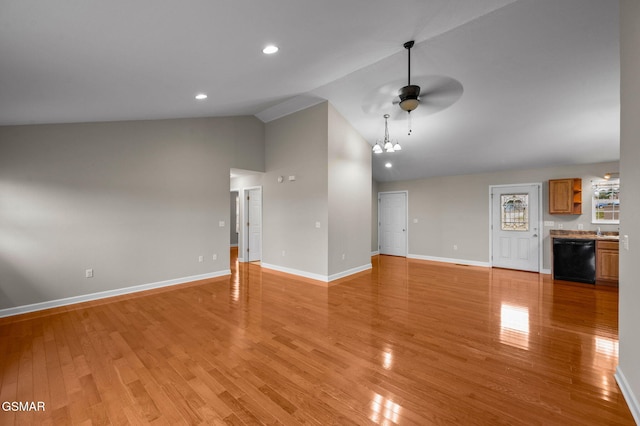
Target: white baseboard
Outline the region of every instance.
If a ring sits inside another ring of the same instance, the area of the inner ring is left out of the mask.
[[[373,268],[370,263],[338,273],[330,275],[331,276],[308,272],[282,266],[265,263],[264,262],[260,265],[264,268],[299,276],[323,282],[330,282],[360,272]]]
[[[371,256],[375,256],[380,254],[379,251],[372,251],[371,254]]]
[[[629,385],[619,365],[614,375],[617,382],[627,403],[636,423],[636,424],[640,425],[640,403],[636,397],[633,391]]]
[[[489,262],[472,261],[470,260],[449,258],[429,256],[418,255],[412,254],[408,254],[406,258],[413,259],[422,260],[426,260],[440,262],[457,264],[473,266],[487,267],[491,266]]]
[[[0,309],[0,318],[48,309],[112,297],[127,294],[165,287],[188,283],[194,281],[219,277],[232,274],[230,270],[226,270],[180,278],[128,287],[83,295],[48,301],[4,309]]]
[[[269,269],[280,272],[282,272],[303,277],[308,278],[315,280],[326,282],[328,277],[325,275],[318,274],[299,270],[282,266],[270,264],[262,262],[261,264],[262,268]]]
[[[242,263],[246,262],[245,261],[243,257],[238,257],[238,262]]]
[[[358,267],[352,268],[348,270],[334,274],[330,275],[328,278],[328,282],[329,282],[342,278],[361,272],[372,269],[372,265],[373,264],[369,263],[368,264],[362,265]]]
[[[238,247],[238,244],[230,244],[230,247]]]
[[[542,274],[546,274],[550,275],[551,273],[551,269],[541,269],[540,272]]]

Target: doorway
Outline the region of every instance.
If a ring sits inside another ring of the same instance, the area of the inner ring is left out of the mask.
[[[491,217],[490,222],[491,258],[491,266],[496,267],[536,272],[540,272],[541,248],[541,225],[540,220],[542,216],[540,199],[541,195],[541,183],[532,184],[504,185],[490,186]]]
[[[398,192],[381,192],[378,196],[379,206],[378,210],[379,224],[378,232],[379,248],[380,254],[407,257],[407,197],[408,195],[406,191]]]
[[[246,232],[244,234],[244,258],[248,262],[260,261],[262,248],[262,187],[244,188],[244,209],[245,215],[243,225]]]
[[[240,218],[239,191],[233,189],[230,193],[230,247],[238,247],[239,227],[239,222]]]

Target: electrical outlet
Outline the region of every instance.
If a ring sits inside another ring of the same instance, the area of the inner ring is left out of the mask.
[[[315,227],[318,228],[322,227],[321,226],[321,223],[318,221],[315,222]]]
[[[217,254],[213,254],[212,256],[212,260],[215,261],[217,260]]]
[[[622,243],[623,249],[628,251],[629,249],[629,237],[628,235],[624,235],[622,239]]]
[[[93,269],[86,269],[85,272],[85,277],[88,278],[92,278],[94,275]]]
[[[456,251],[458,250],[458,245],[453,245],[453,250]]]
[[[558,229],[563,229],[563,224],[561,223],[558,224]]]
[[[345,260],[346,258],[346,254],[343,253],[342,256],[342,260]]]
[[[198,257],[198,262],[202,262],[204,261],[204,257],[202,255]]]
[[[219,221],[219,227],[224,227],[225,225],[225,221]]]
[[[578,224],[577,228],[579,229],[577,230],[582,230],[584,229],[584,225],[582,224]]]
[[[286,251],[284,250],[283,249],[282,254],[283,257],[286,256]]]
[[[414,224],[417,224],[418,222],[418,218],[414,218],[413,221]]]

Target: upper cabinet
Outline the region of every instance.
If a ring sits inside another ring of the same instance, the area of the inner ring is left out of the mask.
[[[549,180],[549,214],[582,214],[582,180],[579,178],[570,178],[568,179],[559,179]]]

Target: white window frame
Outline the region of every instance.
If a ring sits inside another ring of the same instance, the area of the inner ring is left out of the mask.
[[[619,179],[612,179],[610,180],[592,181],[592,190],[591,199],[592,201],[591,206],[592,224],[617,224],[621,223],[619,219],[620,213],[619,194],[618,196],[618,219],[598,219],[596,216],[596,207],[600,199],[596,198],[595,193],[596,189],[601,188],[616,187],[619,193],[619,189],[620,183]]]

